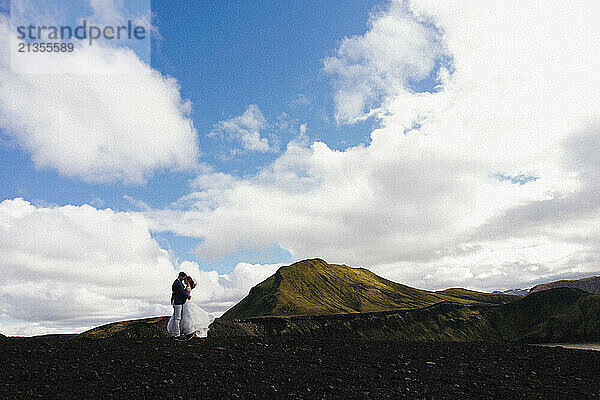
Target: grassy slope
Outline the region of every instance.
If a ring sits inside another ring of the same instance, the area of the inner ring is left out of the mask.
[[[232,319],[271,315],[312,315],[382,311],[400,309],[411,309],[429,306],[444,301],[448,301],[463,304],[472,304],[482,302],[496,304],[517,299],[515,296],[479,293],[462,289],[452,289],[448,292],[431,292],[413,288],[387,280],[363,268],[351,268],[344,265],[328,264],[320,259],[309,259],[279,269],[275,274],[253,288],[248,295],[224,314],[223,318]]]
[[[166,327],[169,317],[154,317],[149,318],[115,322],[91,329],[80,334],[83,337],[97,339],[112,337],[143,338],[160,337],[171,337],[166,330]]]

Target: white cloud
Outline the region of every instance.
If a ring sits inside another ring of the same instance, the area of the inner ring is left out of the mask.
[[[440,40],[440,35],[431,20],[416,15],[404,1],[392,1],[386,10],[373,13],[369,20],[369,29],[367,33],[344,39],[334,56],[324,59],[324,70],[330,74],[334,75],[336,120],[340,123],[352,123],[367,117],[365,108],[374,105],[383,98],[406,91],[411,82],[417,82],[425,79],[445,56],[445,50]]]
[[[247,108],[243,114],[220,122],[215,125],[214,129],[208,136],[219,136],[224,137],[230,140],[234,140],[239,141],[243,149],[247,151],[266,152],[277,150],[269,144],[269,140],[260,134],[268,125],[263,113],[257,105],[251,104]]]
[[[215,271],[203,271],[194,263],[184,262],[176,266],[172,265],[167,254],[151,236],[143,217],[138,214],[96,209],[88,205],[47,208],[35,206],[21,199],[0,202],[0,274],[3,278],[0,284],[0,332],[7,334],[33,334],[80,331],[104,323],[125,319],[170,314],[170,287],[179,270],[183,270],[195,278],[199,286],[192,292],[193,301],[209,311],[219,314],[246,295],[250,288],[273,273],[278,266],[264,266],[241,263],[229,274],[219,274]]]
[[[34,65],[38,73],[20,73],[10,67],[8,20],[0,16],[0,94],[0,126],[20,147],[29,152],[36,167],[55,169],[58,173],[90,182],[120,181],[130,184],[144,183],[157,170],[182,170],[196,167],[199,152],[196,131],[190,118],[191,103],[181,98],[179,84],[174,78],[164,76],[141,61],[132,50],[104,47],[100,45],[78,47],[71,53],[40,53],[29,56],[37,58],[29,65]]]
[[[477,288],[525,287],[547,279],[597,274],[600,261],[596,227],[590,222],[600,218],[597,148],[600,85],[599,6],[593,2],[570,4],[520,2],[443,4],[434,1],[414,3],[394,2],[386,12],[374,15],[368,33],[343,41],[335,57],[327,60],[325,68],[336,75],[338,98],[358,96],[358,104],[337,102],[338,119],[350,121],[363,115],[377,115],[382,126],[371,133],[371,143],[336,152],[320,141],[308,146],[294,140],[280,158],[253,177],[241,178],[208,172],[199,179],[205,184],[169,209],[146,213],[153,229],[170,231],[203,239],[197,250],[199,256],[217,258],[240,249],[282,246],[296,259],[319,256],[331,261],[370,267],[390,278],[423,287],[436,288],[459,285]],[[441,54],[452,59],[453,70],[441,70],[440,85],[435,92],[416,93],[410,82],[426,76]],[[540,177],[521,185],[497,178],[502,175],[516,177],[522,173]],[[369,102],[382,95],[380,104]]]

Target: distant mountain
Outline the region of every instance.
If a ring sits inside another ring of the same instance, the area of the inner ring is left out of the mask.
[[[595,294],[600,294],[600,276],[595,276],[576,280],[561,280],[537,285],[532,288],[528,293],[533,293],[549,289],[557,288],[562,287],[567,287],[576,288]]]
[[[558,288],[532,294],[510,303],[495,305],[481,303],[463,304],[446,301],[422,308],[365,313],[355,313],[324,315],[280,316],[269,316],[249,318],[239,320],[217,319],[211,326],[208,337],[304,335],[365,338],[372,339],[395,339],[411,341],[520,341],[532,343],[582,341],[600,341],[600,296],[570,288]]]
[[[600,341],[600,297],[576,288],[555,288],[532,293],[517,301],[486,310],[483,314],[486,319],[500,334],[505,340],[535,342]]]
[[[80,334],[81,337],[97,339],[112,337],[131,338],[166,338],[172,336],[166,331],[166,326],[170,317],[165,316],[161,317],[157,317],[141,319],[122,321],[108,324],[88,330]]]
[[[222,319],[235,319],[265,316],[315,315],[349,313],[358,313],[413,309],[430,306],[444,301],[465,304],[487,303],[498,304],[513,301],[518,297],[501,294],[488,294],[460,289],[451,289],[440,292],[433,292],[417,289],[385,279],[364,268],[352,268],[345,265],[331,264],[317,258],[297,262],[288,266],[281,267],[275,274],[251,289],[248,295],[233,307],[223,314]]]
[[[525,296],[529,293],[529,289],[507,289],[509,290],[499,291],[494,291],[491,293],[498,294],[503,294],[519,296]]]
[[[509,303],[518,299],[515,295],[503,293],[486,293],[460,288],[452,288],[435,292],[437,293],[449,296],[455,299],[462,299],[476,303],[499,304]]]

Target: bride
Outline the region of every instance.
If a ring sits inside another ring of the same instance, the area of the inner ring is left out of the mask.
[[[182,336],[199,337],[206,337],[210,323],[214,320],[214,316],[208,313],[190,300],[183,304],[180,326],[180,333]],[[186,276],[183,280],[186,292],[189,294],[196,286],[196,284],[190,276]],[[173,331],[173,318],[172,316],[167,326],[167,330],[172,333]]]

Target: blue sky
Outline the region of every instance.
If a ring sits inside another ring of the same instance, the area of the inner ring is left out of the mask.
[[[153,67],[177,78],[182,87],[182,96],[191,100],[194,105],[193,119],[200,136],[200,144],[205,160],[221,170],[242,175],[254,173],[258,167],[274,159],[276,154],[260,157],[250,155],[225,162],[215,156],[215,140],[204,137],[217,122],[242,114],[249,104],[255,104],[262,110],[267,120],[274,123],[285,113],[293,131],[272,131],[279,136],[283,146],[298,133],[299,123],[306,123],[311,140],[325,140],[332,148],[345,148],[351,145],[367,141],[370,133],[369,123],[339,127],[333,119],[332,91],[329,79],[322,71],[322,60],[333,53],[342,38],[364,32],[368,15],[378,1],[358,1],[350,7],[341,7],[335,2],[280,3],[268,2],[258,5],[240,1],[236,2],[188,4],[174,14],[171,7],[156,3],[154,7],[162,40],[156,44],[153,56]]]
[[[360,143],[368,143],[373,120],[340,127],[334,118],[331,82],[322,70],[324,58],[333,54],[343,37],[361,34],[366,30],[368,14],[382,2],[372,1],[354,1],[351,7],[341,7],[337,2],[230,2],[187,2],[176,7],[164,2],[152,2],[152,13],[159,36],[153,38],[151,67],[165,75],[175,77],[181,86],[181,97],[192,101],[191,117],[198,133],[201,156],[199,161],[213,166],[215,170],[241,176],[253,174],[273,160],[284,150],[287,143],[299,134],[300,124],[306,124],[310,139],[323,141],[336,150]],[[144,185],[124,185],[119,183],[89,184],[78,179],[64,176],[49,168],[35,168],[28,153],[20,149],[10,137],[3,136],[0,149],[0,199],[22,197],[37,205],[93,204],[99,208],[130,210],[135,208],[122,196],[130,196],[155,208],[162,208],[189,192],[189,180],[195,177],[194,172],[159,172]],[[218,156],[228,149],[228,144],[207,136],[218,122],[241,115],[249,104],[255,104],[261,109],[270,126],[265,132],[278,137],[281,151],[269,153],[247,153],[226,160]],[[279,248],[257,251],[243,251],[217,261],[205,262],[190,251],[199,243],[197,239],[159,233],[160,243],[182,259],[195,260],[202,266],[215,267],[222,272],[230,271],[238,261],[269,262],[286,262],[291,260],[289,253]],[[278,122],[286,122],[286,128],[276,126]]]

